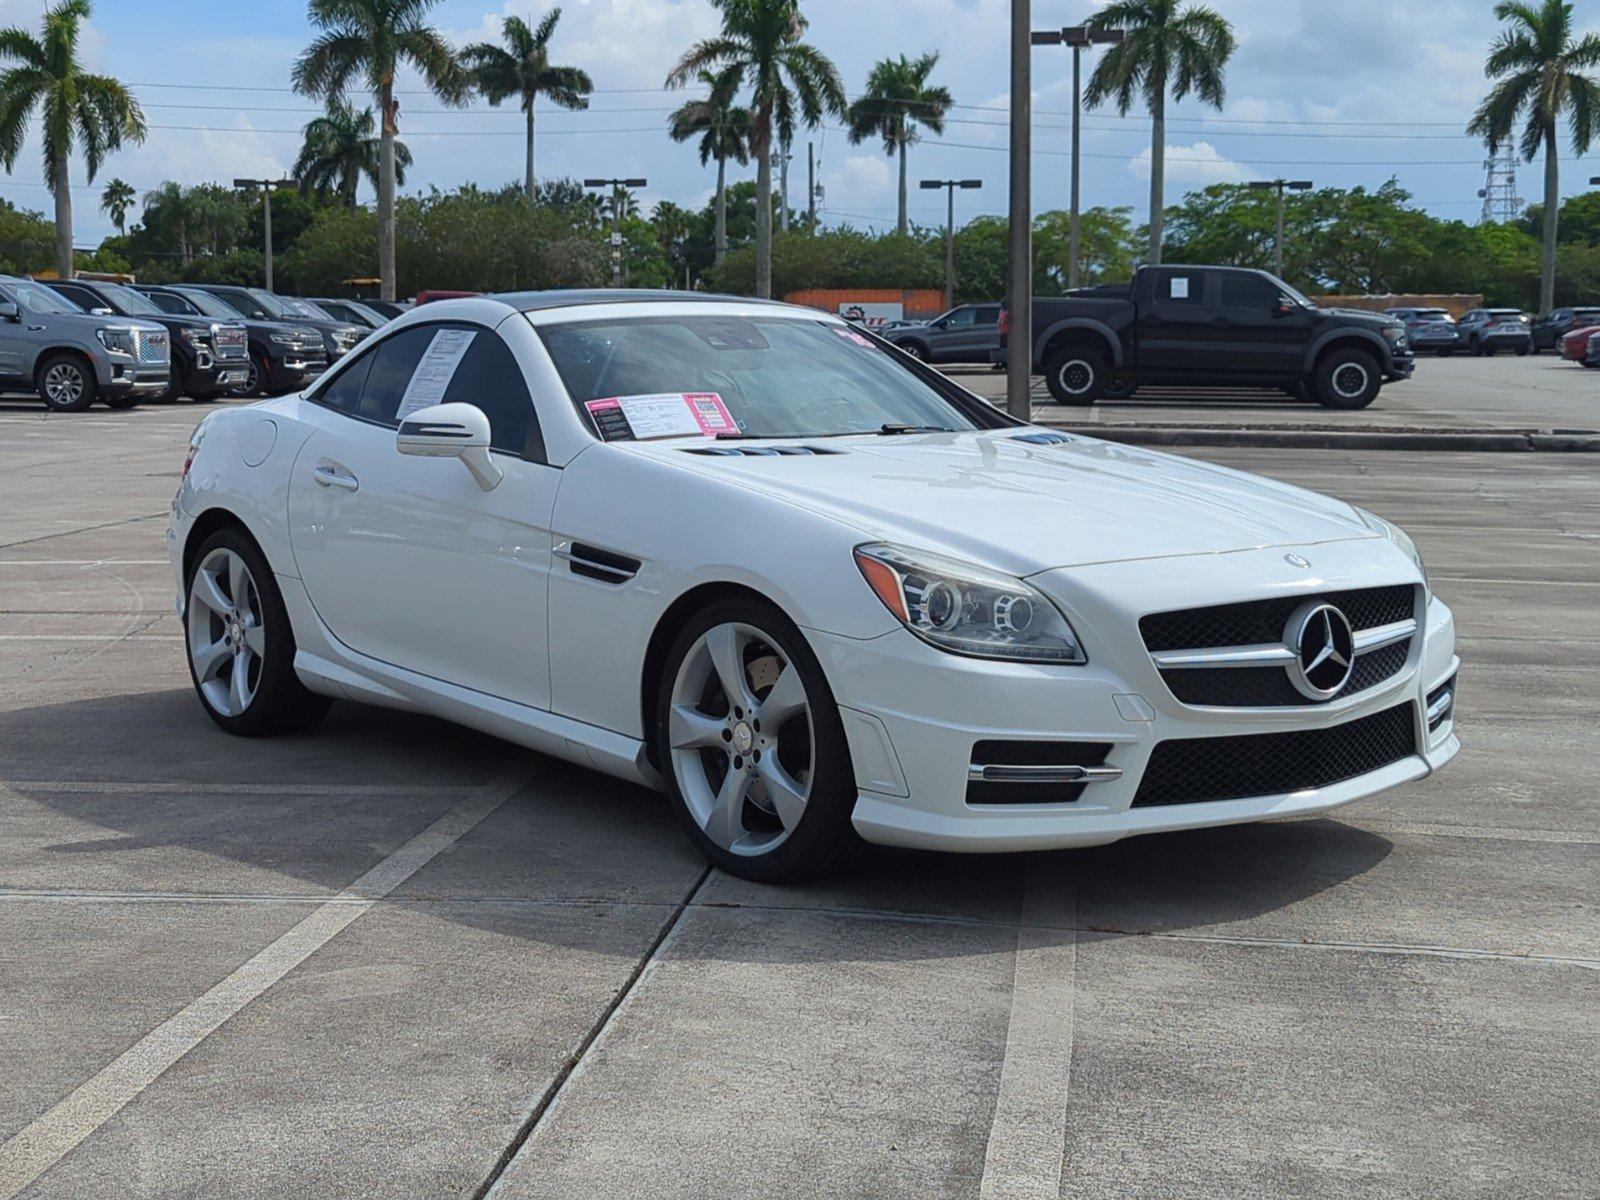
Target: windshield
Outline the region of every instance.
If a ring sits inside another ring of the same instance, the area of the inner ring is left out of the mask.
[[[372,324],[375,328],[386,323],[388,318],[364,304],[353,301],[342,301],[345,308],[355,313]]]
[[[67,314],[84,312],[82,308],[49,288],[29,281],[9,282],[6,287],[20,308],[36,313],[51,314]]]
[[[128,314],[145,315],[163,315],[161,309],[146,296],[120,284],[110,283],[102,283],[99,288],[105,296]]]
[[[891,431],[902,427],[971,430],[978,424],[901,362],[896,353],[841,325],[793,317],[664,316],[591,321],[538,327],[539,332],[569,393],[599,430],[587,402],[611,399],[638,400],[693,396],[720,400],[740,435],[751,437],[810,437]]]
[[[1414,319],[1433,322],[1442,321],[1454,321],[1449,312],[1442,309],[1430,309],[1428,310],[1419,310]]]
[[[231,303],[211,293],[198,290],[184,289],[179,293],[204,315],[236,321],[246,314]]]
[[[1262,273],[1282,290],[1283,294],[1299,305],[1307,307],[1316,307],[1314,302],[1287,283],[1270,273],[1264,272]]]
[[[259,288],[246,288],[246,293],[271,316],[278,318],[308,316],[315,314],[298,312],[291,303],[280,297]]]
[[[331,320],[335,319],[329,312],[314,302],[299,297],[279,297],[277,298],[299,316],[325,320]]]

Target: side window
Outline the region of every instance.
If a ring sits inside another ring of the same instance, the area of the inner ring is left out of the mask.
[[[1197,271],[1162,271],[1157,274],[1155,289],[1155,299],[1158,304],[1187,305],[1198,305],[1204,302],[1204,274]]]
[[[355,412],[359,402],[376,354],[376,350],[362,354],[352,361],[313,397],[316,402],[347,414]]]
[[[981,305],[977,310],[976,324],[983,326],[996,325],[999,319],[1000,305]]]
[[[102,302],[86,289],[68,284],[57,284],[56,289],[62,296],[86,310],[96,307],[103,307]]]
[[[431,343],[439,326],[425,325],[409,328],[387,339],[375,348],[371,356],[373,361],[354,415],[369,420],[393,426],[397,424],[396,415],[402,398],[419,362]]]
[[[949,328],[962,329],[972,327],[976,322],[976,309],[969,307],[965,307],[952,311],[947,323]]]
[[[1283,295],[1278,287],[1260,276],[1230,273],[1220,275],[1220,305],[1225,308],[1263,311],[1272,309]],[[1412,316],[1408,310],[1401,310],[1393,315],[1403,320]]]

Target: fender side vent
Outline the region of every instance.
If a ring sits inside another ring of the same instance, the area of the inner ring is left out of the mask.
[[[1067,435],[1049,431],[1041,431],[1016,435],[1012,440],[1044,445],[1052,445],[1072,443],[1075,439]]]
[[[600,582],[619,585],[630,581],[642,566],[639,560],[607,550],[577,542],[559,544],[554,551],[556,556],[567,560],[570,572],[575,575]]]
[[[715,457],[764,457],[836,455],[843,452],[836,449],[805,445],[761,446],[730,446],[721,445],[689,448],[685,453]]]

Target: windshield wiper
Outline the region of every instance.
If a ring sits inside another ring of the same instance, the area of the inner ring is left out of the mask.
[[[887,422],[879,427],[878,436],[886,436],[935,432],[952,432],[950,428],[932,425],[914,425],[892,422]]]

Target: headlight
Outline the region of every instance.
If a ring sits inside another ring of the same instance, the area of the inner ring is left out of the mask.
[[[908,551],[878,542],[857,547],[853,554],[865,580],[886,608],[914,634],[933,645],[950,652],[984,658],[1082,665],[1087,659],[1069,622],[1047,597],[1022,580],[969,563],[929,553]]]
[[[102,327],[96,330],[96,334],[101,343],[108,351],[133,356],[135,351],[133,330],[127,329]]]
[[[290,331],[271,331],[269,335],[269,340],[280,345],[295,346],[299,344],[300,339],[298,334]]]
[[[1422,576],[1425,591],[1431,594],[1431,584],[1425,563],[1412,538],[1397,526],[1369,511],[1358,507],[1352,506],[1357,514],[1370,529],[1386,537],[1392,542],[1414,562]]]
[[[1404,344],[1406,337],[1406,330],[1403,325],[1383,326],[1382,333],[1386,340],[1395,345]]]
[[[179,337],[188,344],[192,346],[203,345],[205,335],[189,327],[181,327],[178,331]]]

